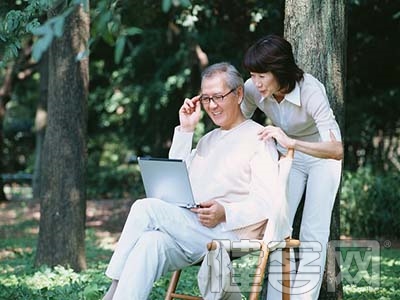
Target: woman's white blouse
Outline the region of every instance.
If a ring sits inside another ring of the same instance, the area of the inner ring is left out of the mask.
[[[263,98],[253,83],[251,79],[248,79],[245,84],[245,97],[241,104],[241,108],[245,116],[250,119],[257,107],[266,114],[271,121],[273,125],[279,127],[289,136],[296,139],[313,142],[324,141],[331,141],[330,134],[330,130],[339,142],[341,138],[340,130],[328,100],[324,86],[316,78],[309,74],[305,73],[304,79],[296,83],[295,89],[288,94],[286,94],[284,99],[279,103],[272,97]]]

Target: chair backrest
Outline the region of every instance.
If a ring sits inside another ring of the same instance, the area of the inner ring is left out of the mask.
[[[279,162],[278,169],[279,167],[278,181],[278,193],[277,198],[275,202],[276,207],[276,211],[274,213],[274,217],[269,219],[264,235],[263,240],[268,246],[271,250],[279,246],[279,243],[283,241],[287,238],[291,237],[292,230],[292,226],[289,222],[289,210],[287,197],[288,183],[289,175],[293,160],[294,154],[294,149],[289,149],[284,157],[283,155],[279,158]]]

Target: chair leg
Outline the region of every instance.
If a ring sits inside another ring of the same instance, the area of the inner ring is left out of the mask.
[[[172,294],[175,293],[178,282],[181,274],[181,270],[176,270],[178,271],[174,271],[171,277],[171,279],[168,288],[165,298],[165,300],[171,300],[173,299]]]
[[[202,300],[202,298],[200,297],[182,294],[176,293],[176,291],[179,280],[182,270],[178,270],[173,272],[168,288],[168,289],[166,293],[165,300],[181,299],[192,300]]]
[[[268,247],[263,242],[261,249],[259,257],[259,266],[256,270],[254,276],[253,285],[252,283],[251,291],[249,296],[249,300],[257,300],[259,299],[259,295],[261,291],[262,286],[266,267],[267,265],[269,253]]]
[[[261,289],[263,282],[265,271],[267,265],[269,253],[267,246],[263,244],[262,249],[259,260],[260,264],[260,267],[256,269],[256,272],[254,277],[253,284],[250,295],[249,296],[249,300],[258,300]],[[282,288],[283,286],[282,295],[282,300],[290,300],[290,248],[283,248],[282,251]],[[262,273],[258,273],[259,270]]]
[[[282,300],[290,300],[290,248],[286,248],[282,249],[282,289],[283,287],[282,294]]]

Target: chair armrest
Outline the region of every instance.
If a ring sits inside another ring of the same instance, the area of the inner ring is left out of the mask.
[[[275,250],[276,249],[293,248],[298,248],[300,245],[300,241],[296,239],[288,238],[283,241],[275,244],[271,247],[269,247],[271,251]]]
[[[231,251],[233,250],[242,252],[246,252],[259,250],[261,249],[263,244],[264,244],[263,240],[255,239],[244,239],[239,241],[223,240],[214,240],[211,242],[207,244],[207,249],[208,251],[215,250],[218,248],[218,243],[222,244],[222,245],[227,251]]]

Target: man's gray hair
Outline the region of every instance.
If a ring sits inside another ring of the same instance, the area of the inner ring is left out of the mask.
[[[231,64],[227,62],[220,62],[222,63],[217,63],[209,66],[203,71],[201,75],[202,79],[211,77],[219,73],[227,74],[226,75],[226,83],[228,88],[231,89],[235,89],[244,85],[244,81],[242,76],[235,67]]]

